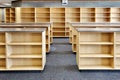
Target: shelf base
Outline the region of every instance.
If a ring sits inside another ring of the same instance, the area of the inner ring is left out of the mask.
[[[80,42],[80,45],[113,45],[113,43],[111,42]]]
[[[11,69],[9,70],[43,70],[42,66],[13,66],[9,68]]]
[[[27,54],[26,55],[24,54],[22,55],[10,55],[9,58],[42,58],[42,55],[38,54],[33,55]]]
[[[103,53],[104,54],[96,53],[97,54],[91,53],[82,53],[81,52],[80,57],[96,57],[94,58],[99,57],[106,57],[104,58],[111,57],[112,59],[113,56],[112,55]]]
[[[101,66],[97,65],[99,66],[95,65],[97,66],[81,66],[80,65],[79,70],[103,70],[114,69],[110,66]]]

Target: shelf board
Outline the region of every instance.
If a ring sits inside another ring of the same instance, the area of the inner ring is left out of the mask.
[[[42,45],[42,43],[38,42],[10,42],[12,43],[7,43],[7,45]]]
[[[54,31],[53,29],[53,33],[64,33],[66,31]]]
[[[11,65],[10,70],[43,70],[42,66],[28,66],[22,65],[24,66],[12,66]]]
[[[57,38],[62,37],[67,37],[65,35],[63,36],[59,36],[61,35],[55,36],[53,34],[53,37],[59,37]]]
[[[88,70],[86,69],[91,70],[95,69],[93,70],[99,69],[104,70],[102,69],[107,69],[105,70],[110,69],[114,69],[110,66],[106,66],[100,65],[102,66],[97,65],[91,66],[92,65],[88,66],[84,66],[80,65],[79,69],[83,69],[83,70],[85,69]]]
[[[50,18],[50,16],[38,16],[40,17],[35,17],[38,18]]]
[[[114,69],[120,69],[120,65],[116,65],[116,68]]]
[[[96,12],[96,14],[110,14],[112,12]]]
[[[11,53],[13,54],[8,57],[9,58],[42,58],[42,55],[40,54],[26,54],[18,55],[14,53],[15,54]],[[20,54],[21,54],[21,53],[20,52]]]
[[[66,14],[75,14],[76,13],[77,14],[81,12],[66,12]]]
[[[21,12],[21,14],[35,14],[35,12],[30,12],[26,11],[28,12]]]
[[[95,15],[95,12],[82,12],[79,14],[93,14],[94,13]]]
[[[120,57],[120,53],[118,53],[117,52],[116,57]]]
[[[56,16],[52,17],[49,17],[54,19],[59,18],[65,18],[65,16]]]
[[[36,14],[40,14],[51,13],[49,11],[47,12],[36,12]]]
[[[6,58],[5,54],[4,56],[5,52],[4,54],[0,54],[0,58]]]
[[[5,45],[5,43],[4,42],[0,42],[0,45]]]
[[[118,41],[115,43],[118,45],[120,45],[120,42]]]
[[[111,42],[80,42],[80,45],[113,45],[113,43]]]
[[[65,12],[50,12],[50,14],[57,14],[64,13],[65,15]]]
[[[36,18],[33,16],[22,16],[21,18],[23,19],[24,18]]]
[[[94,58],[99,57],[106,57],[104,58],[110,57],[114,57],[110,54],[103,54],[95,53],[97,54],[93,53],[82,53],[81,52],[80,57],[96,57]]]

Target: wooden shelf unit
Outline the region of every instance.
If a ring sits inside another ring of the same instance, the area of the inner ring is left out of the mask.
[[[20,17],[21,15],[20,19],[21,17],[21,23],[26,23],[26,22],[30,23],[31,22],[35,22],[35,8],[20,8]]]
[[[65,21],[65,8],[50,8],[50,21],[53,22],[52,30],[53,34],[53,37],[66,37],[65,28],[65,24],[66,26]]]
[[[111,22],[111,17],[110,19],[111,13],[111,8],[96,8],[96,22],[103,22],[103,23],[107,22]]]
[[[47,48],[46,52],[49,53],[50,51],[50,44],[52,43],[52,39],[54,39],[50,36],[52,35],[51,32],[52,31],[51,28],[51,23],[34,23],[36,24],[32,23],[10,23],[6,25],[3,24],[3,26],[1,23],[0,27],[11,28],[34,28],[32,29],[37,28],[43,29],[41,28],[46,28],[46,50]],[[26,43],[22,43],[22,42],[19,44],[24,44]],[[17,45],[15,44],[17,43],[13,44],[13,45]],[[16,36],[18,36],[17,34]],[[2,44],[1,42],[0,44]],[[27,37],[26,38],[27,40]],[[28,36],[28,38],[29,38],[29,37]],[[36,41],[36,43],[37,43],[37,42]],[[10,44],[10,43],[9,42],[9,44]],[[31,44],[32,44],[32,43],[31,42]],[[34,44],[35,44],[35,43],[34,42]]]
[[[82,23],[91,22],[95,22],[95,8],[80,8],[80,22]]]
[[[79,70],[97,70],[95,69],[102,70],[119,70],[120,68],[120,62],[119,64],[120,58],[120,50],[119,52],[120,46],[120,32],[104,32],[106,31],[102,32],[89,32],[85,31],[83,32],[77,31],[77,30],[76,28],[77,33],[76,38],[77,36],[77,52],[76,56],[77,60],[77,63]]]
[[[45,30],[41,32],[13,32],[15,31],[11,32],[0,32],[0,70],[3,71],[20,70],[43,70],[46,62],[46,53],[45,42],[46,44],[45,39],[46,41],[45,34]]]
[[[65,9],[66,13],[66,22],[80,22],[80,8],[67,8]]]
[[[116,8],[118,7],[114,8],[111,8],[111,22],[116,23],[116,22],[120,22],[120,8]]]
[[[5,8],[5,23],[10,23],[10,8]]]
[[[16,21],[16,12],[15,8],[10,8],[10,21],[11,23],[15,23]]]
[[[36,7],[22,8],[19,7],[15,8],[6,8],[5,11],[5,22],[7,23],[11,22],[9,23],[15,23],[13,22],[20,23],[27,23],[25,22],[32,23],[49,22],[53,22],[53,26],[51,28],[52,37],[56,37],[57,34],[57,37],[69,37],[70,35],[70,29],[68,24],[72,22],[89,23],[119,23],[120,21],[120,8],[118,7],[77,7],[73,8],[63,7],[56,7],[58,8],[53,7],[47,8],[49,7]],[[59,24],[56,26],[54,25]]]
[[[50,22],[50,8],[35,8],[36,10],[35,9],[36,17],[35,15],[36,19],[35,17],[36,21],[34,21],[38,23],[41,22]]]

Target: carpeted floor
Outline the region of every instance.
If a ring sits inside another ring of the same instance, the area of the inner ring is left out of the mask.
[[[54,42],[51,46],[51,51],[47,56],[47,61],[46,66],[44,71],[18,71],[14,72],[16,71],[9,72],[11,71],[5,72],[0,72],[0,80],[120,80],[120,71],[98,71],[100,70],[92,71],[93,70],[89,71],[79,71],[76,64],[75,55],[72,51],[71,48],[71,44],[70,46],[68,38],[56,38],[55,37]]]

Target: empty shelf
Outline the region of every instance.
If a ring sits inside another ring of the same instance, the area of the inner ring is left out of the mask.
[[[7,56],[3,55],[0,55],[0,58],[5,58]]]
[[[3,43],[1,42],[0,42],[0,45],[5,45],[4,41]]]
[[[42,58],[42,55],[40,54],[30,54],[32,55],[28,54],[18,55],[17,54],[13,54],[8,57],[10,58]]]
[[[94,66],[96,65],[92,66],[88,65],[89,66],[81,66],[81,64],[79,69],[86,69],[91,70],[89,69],[93,70],[94,68],[94,70],[99,69],[103,70],[106,69],[104,70],[111,69],[113,68],[110,66],[100,66],[98,65]]]
[[[83,44],[88,45],[112,45],[114,43],[112,42],[80,42],[80,44],[82,44],[85,45]]]
[[[93,53],[82,53],[81,52],[80,57],[114,57],[110,54],[101,54],[95,53],[97,54]]]
[[[120,42],[116,42],[116,44],[120,45]]]
[[[12,66],[11,65],[10,70],[43,70],[42,66]]]
[[[9,45],[42,45],[42,43],[38,42],[29,42],[31,43],[27,42],[12,42],[10,43],[6,43]]]

